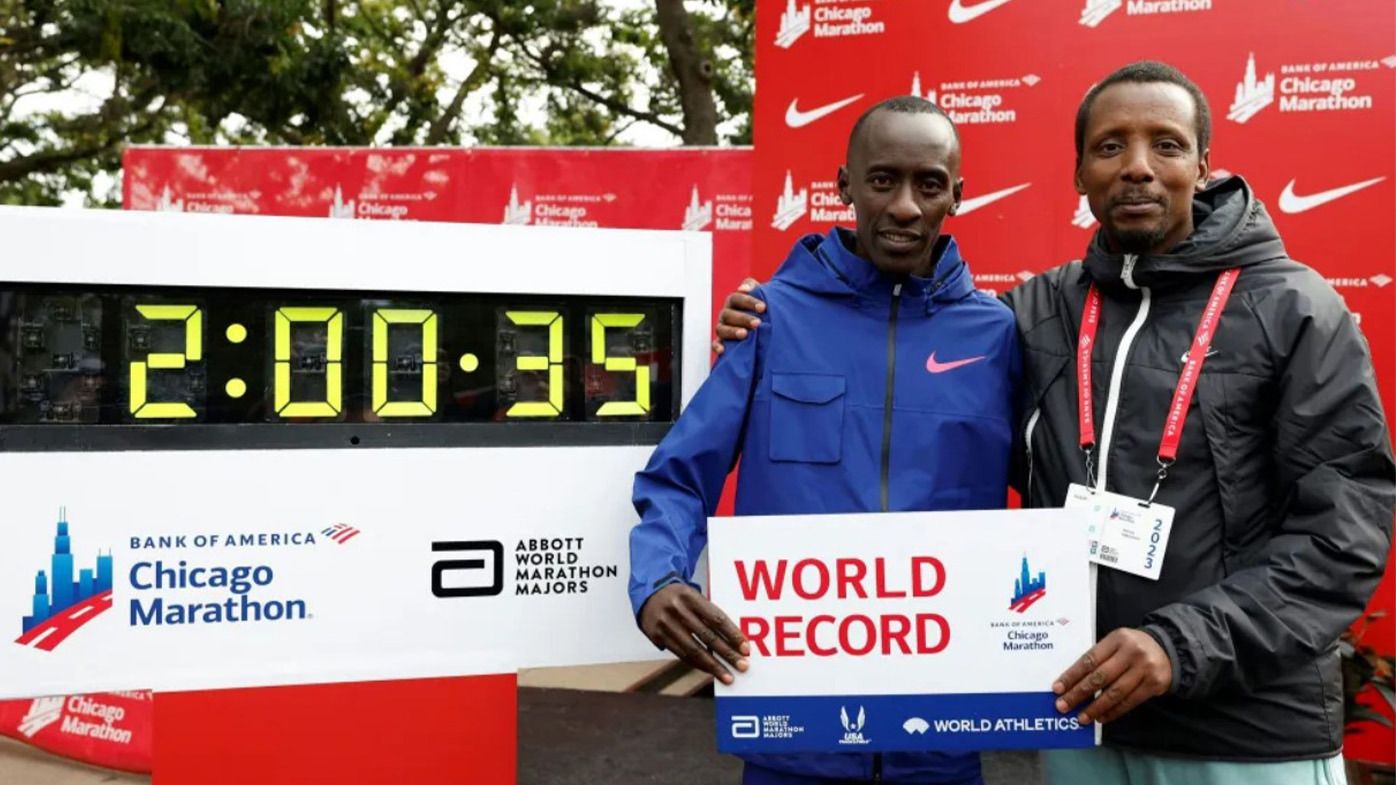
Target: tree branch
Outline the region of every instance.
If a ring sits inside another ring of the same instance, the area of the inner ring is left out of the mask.
[[[671,67],[676,78],[684,117],[684,128],[681,135],[685,145],[717,145],[717,113],[713,92],[714,65],[700,50],[694,38],[691,20],[681,0],[655,0],[658,24],[662,40],[668,53]]]
[[[459,86],[449,105],[431,125],[425,143],[429,145],[440,145],[454,125],[461,112],[466,98],[485,83],[493,59],[502,38],[497,26],[491,35],[491,39],[484,54]]]
[[[528,49],[524,43],[516,38],[520,51],[542,71],[547,83],[556,87],[572,90],[617,114],[652,124],[682,138],[685,129],[664,120],[654,113],[640,111],[631,107],[625,103],[600,94],[579,83],[570,83],[559,78],[555,70],[550,67],[543,58]]]

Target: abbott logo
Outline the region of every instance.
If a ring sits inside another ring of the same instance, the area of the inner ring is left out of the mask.
[[[787,49],[811,29],[812,21],[812,6],[806,5],[802,8],[798,7],[795,0],[788,0],[787,7],[781,16],[779,29],[776,40],[776,45],[781,48]]]
[[[1103,20],[1123,6],[1123,0],[1087,0],[1079,20],[1080,25],[1092,28],[1098,26]]]
[[[26,714],[21,720],[18,726],[18,731],[27,738],[31,739],[44,728],[61,719],[65,698],[61,696],[40,698],[33,700]]]
[[[1227,119],[1243,124],[1274,101],[1275,77],[1273,72],[1269,73],[1262,79],[1257,79],[1256,67],[1254,53],[1249,54],[1244,77],[1237,84],[1235,98],[1228,111]]]
[[[771,226],[778,231],[785,231],[808,212],[809,196],[807,187],[798,192],[794,192],[793,185],[792,171],[787,170],[783,192],[778,200]]]
[[[732,738],[739,739],[754,739],[760,737],[760,726],[759,717],[752,715],[732,715],[730,729]]]
[[[502,543],[495,541],[444,541],[432,543],[432,552],[472,553],[477,555],[471,557],[440,560],[433,563],[431,572],[432,594],[439,598],[498,596],[503,590],[504,553]],[[446,586],[446,573],[454,574],[459,583]]]

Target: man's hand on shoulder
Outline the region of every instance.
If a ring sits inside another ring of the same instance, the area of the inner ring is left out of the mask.
[[[754,315],[765,312],[765,303],[749,294],[761,283],[749,277],[744,279],[738,290],[727,296],[716,327],[717,339],[713,343],[713,351],[720,356],[724,350],[722,340],[743,340],[760,325],[760,319]]]
[[[1172,664],[1165,650],[1149,633],[1137,629],[1121,628],[1113,631],[1093,647],[1060,676],[1053,686],[1053,690],[1059,697],[1056,702],[1057,711],[1064,713],[1086,701],[1098,692],[1099,696],[1078,715],[1078,721],[1086,725],[1093,721],[1110,722],[1122,716],[1149,699],[1166,693],[1172,684]]]
[[[749,666],[746,658],[750,653],[749,643],[733,622],[716,606],[691,587],[682,583],[673,583],[660,588],[645,602],[640,615],[640,628],[653,643],[672,652],[682,660],[730,685],[734,678],[724,662],[744,673]]]

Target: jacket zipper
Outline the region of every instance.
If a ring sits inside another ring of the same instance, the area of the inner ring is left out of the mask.
[[[893,286],[888,328],[886,390],[885,394],[883,432],[881,455],[880,494],[880,510],[886,512],[890,509],[889,498],[890,450],[893,415],[893,399],[896,351],[896,324],[902,285],[899,283]]]
[[[893,419],[893,395],[895,375],[896,343],[896,323],[899,306],[902,284],[898,283],[893,286],[888,329],[886,389],[884,400],[884,417],[881,456],[880,491],[880,510],[886,512],[890,509],[889,491],[891,427]],[[872,783],[882,783],[882,753],[873,753]]]
[[[1134,319],[1126,331],[1113,360],[1102,434],[1099,446],[1099,469],[1096,480],[1096,490],[1105,490],[1106,486],[1111,444],[1117,413],[1124,369],[1133,342],[1143,325],[1150,311],[1151,293],[1149,287],[1140,287],[1135,284],[1132,275],[1138,256],[1125,254],[1121,278],[1127,287],[1141,292],[1141,302]]]
[[[1041,414],[1041,408],[1035,408],[1029,418],[1025,430],[1025,441],[1027,457],[1027,479],[1024,489],[1022,501],[1023,508],[1030,508],[1033,477],[1033,457],[1032,438]]]

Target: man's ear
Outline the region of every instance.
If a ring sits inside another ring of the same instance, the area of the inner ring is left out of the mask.
[[[851,205],[853,201],[849,188],[850,184],[848,171],[846,166],[840,166],[837,175],[837,186],[841,201],[845,205]]]
[[[1204,150],[1199,157],[1198,174],[1198,178],[1195,184],[1195,190],[1199,192],[1203,191],[1209,183],[1211,170],[1210,165],[1210,150]]]
[[[964,182],[963,178],[958,178],[954,183],[952,188],[953,202],[948,212],[950,216],[957,214],[962,200],[963,186]]]
[[[1073,179],[1074,187],[1078,195],[1085,195],[1086,191],[1081,176],[1081,171],[1080,164],[1079,161],[1073,175]]]

